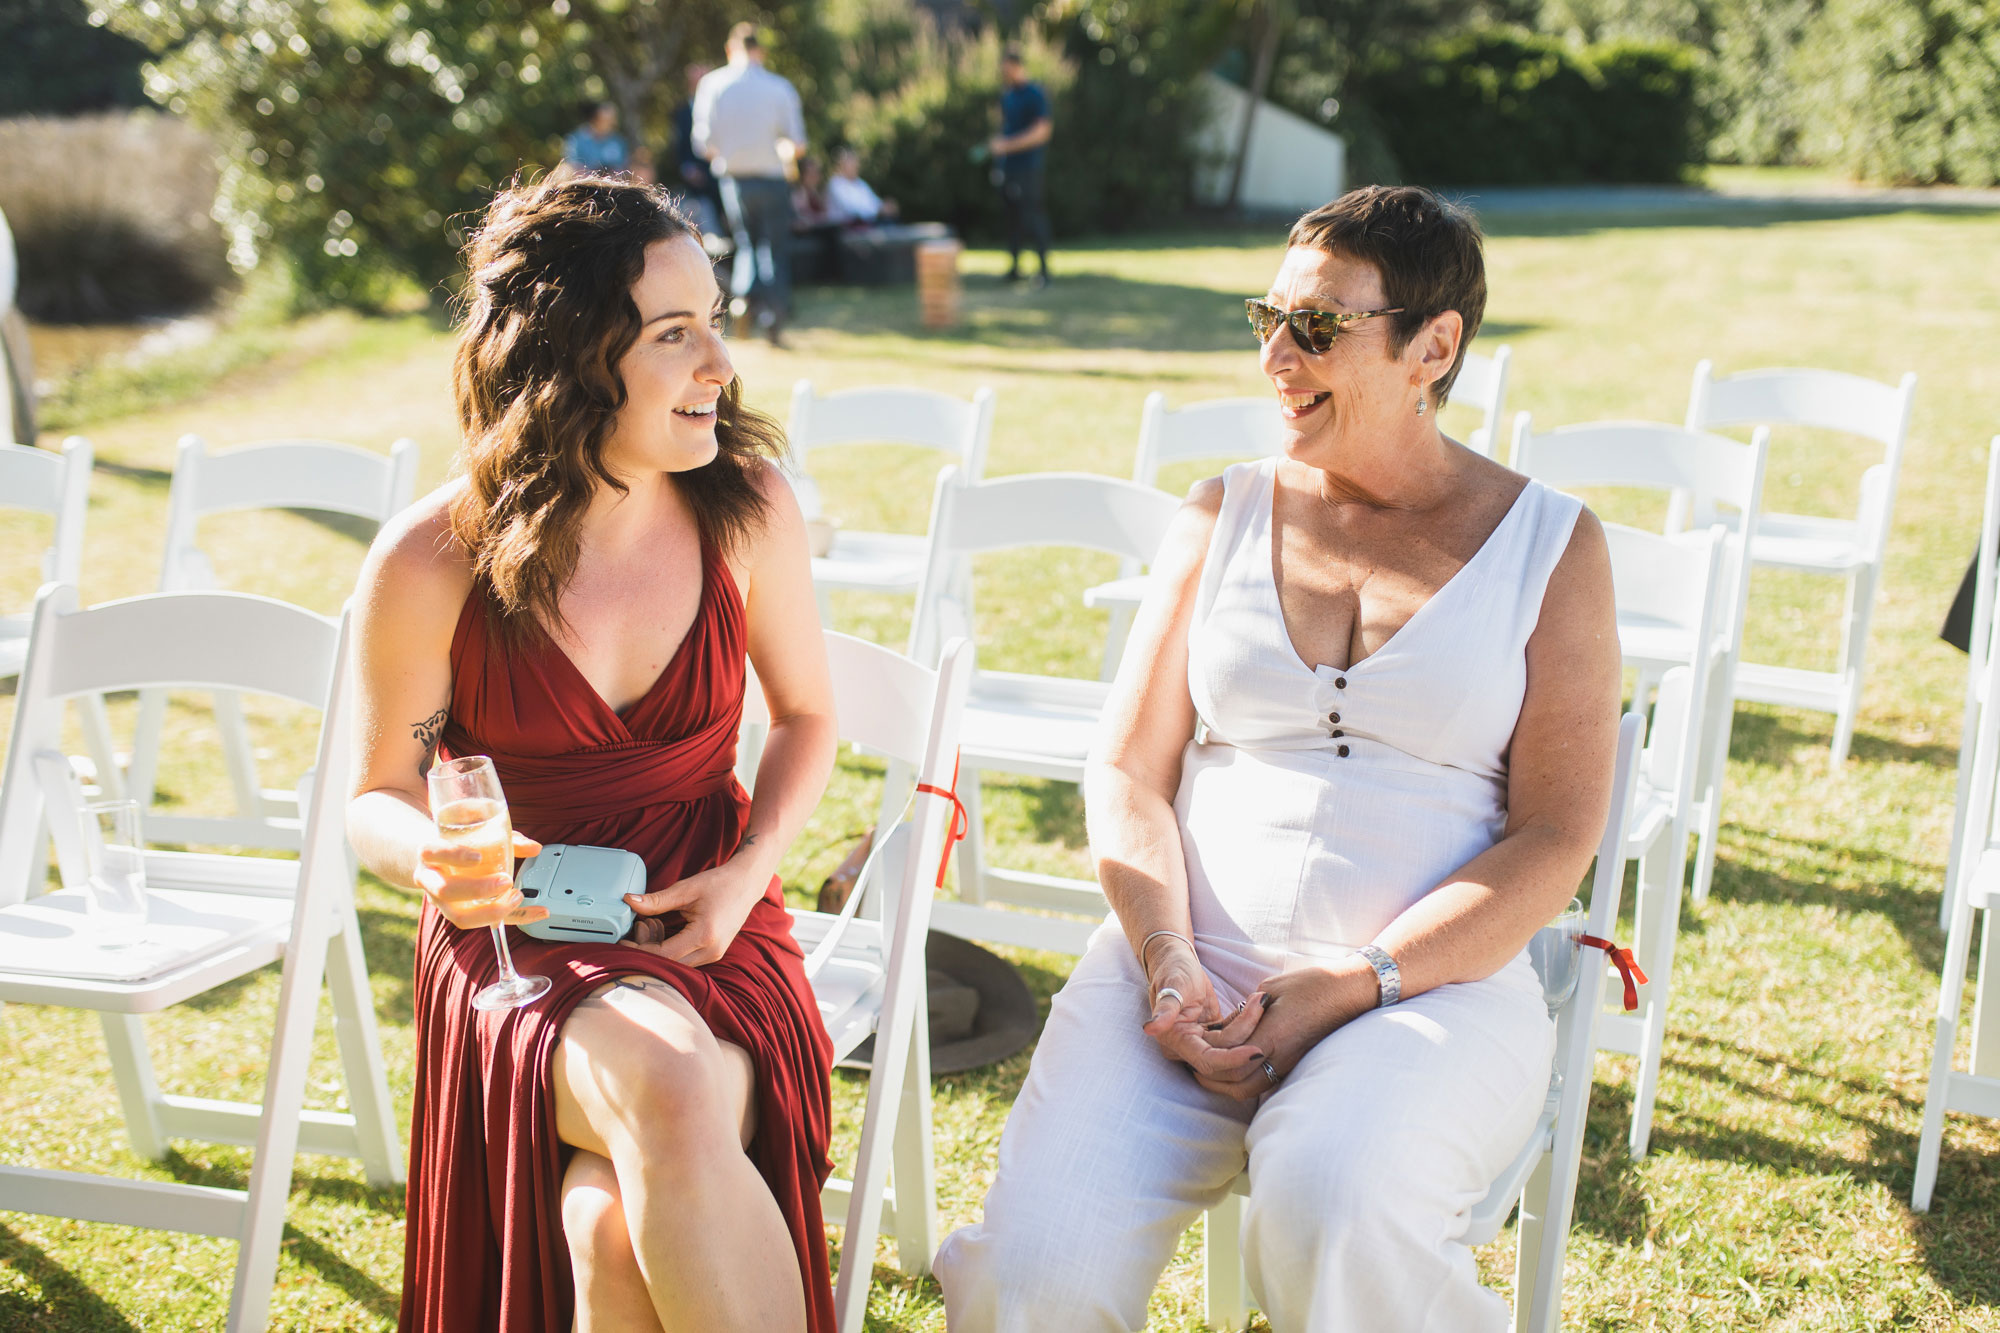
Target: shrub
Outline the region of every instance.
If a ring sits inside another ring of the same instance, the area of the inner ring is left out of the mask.
[[[0,117],[40,114],[65,114],[144,105],[139,68],[148,55],[144,46],[90,23],[84,0],[5,0],[0,10]]]
[[[221,234],[211,215],[218,179],[212,142],[185,123],[152,112],[99,114],[71,119],[28,118],[0,121],[0,207],[8,218],[20,259],[18,307],[32,319],[60,323],[118,320],[183,311],[206,304],[230,275]]]
[[[1503,30],[1477,30],[1428,41],[1406,51],[1387,51],[1369,62],[1353,79],[1349,96],[1363,105],[1386,137],[1404,178],[1420,182],[1454,184],[1678,180],[1701,158],[1705,139],[1697,106],[1697,79],[1694,53],[1672,44],[1632,41],[1578,49],[1553,39]]]

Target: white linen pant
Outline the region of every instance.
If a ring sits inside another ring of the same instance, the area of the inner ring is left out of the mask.
[[[1506,1303],[1479,1283],[1465,1233],[1468,1212],[1524,1144],[1544,1101],[1555,1035],[1532,971],[1520,961],[1485,981],[1443,987],[1354,1020],[1315,1047],[1279,1086],[1254,1104],[1206,1092],[1140,1028],[1146,1016],[1144,977],[1115,921],[1101,931],[1059,995],[1001,1139],[998,1170],[980,1223],[949,1235],[935,1260],[952,1333],[1082,1333],[1143,1328],[1151,1291],[1194,1215],[1219,1202],[1246,1161],[1251,1179],[1244,1239],[1248,1283],[1276,1333],[1472,1333],[1507,1326]],[[1224,951],[1199,950],[1231,1008],[1268,972]]]

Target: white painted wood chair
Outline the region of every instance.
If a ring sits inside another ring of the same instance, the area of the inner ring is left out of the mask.
[[[39,596],[0,807],[0,1001],[94,1009],[100,1014],[132,1150],[141,1158],[161,1159],[176,1136],[254,1148],[246,1190],[126,1179],[9,1165],[0,1168],[0,1196],[8,1209],[235,1239],[238,1245],[227,1329],[247,1333],[265,1328],[296,1151],[357,1156],[375,1187],[403,1181],[403,1160],[384,1074],[354,903],[344,817],[352,749],[345,620],[334,621],[270,599],[233,594],[155,594],[77,611],[75,589],[57,583]],[[273,694],[323,708],[316,769],[301,786],[307,825],[303,858],[296,861],[149,851],[149,921],[141,943],[112,951],[95,941],[81,903],[82,849],[70,769],[57,748],[64,698],[135,688],[162,681]],[[155,1083],[140,1019],[282,960],[277,1016],[261,1105],[163,1094]],[[351,1115],[302,1109],[322,978],[328,983]],[[37,897],[29,873],[45,809],[56,837],[66,890]]]
[[[1949,928],[1957,890],[1961,882],[1958,869],[1968,811],[1976,739],[1982,712],[1988,700],[1987,663],[1991,648],[1996,570],[2000,565],[2000,436],[1995,436],[1989,447],[1989,463],[1979,544],[1974,560],[1974,606],[1968,641],[1968,660],[1958,762],[1953,826],[1940,909],[1940,930]]]
[[[1759,428],[1748,443],[1664,423],[1599,421],[1535,433],[1528,412],[1515,419],[1512,462],[1514,469],[1560,488],[1607,487],[1687,494],[1687,525],[1704,531],[1719,521],[1728,529],[1725,601],[1715,629],[1725,639],[1716,679],[1707,686],[1696,780],[1697,822],[1691,826],[1697,838],[1691,897],[1698,904],[1705,901],[1711,885],[1733,715],[1734,677],[1741,650],[1750,571],[1746,551],[1754,550],[1768,453],[1768,429]],[[1639,675],[1635,698],[1642,704],[1668,669],[1697,661],[1697,646],[1686,635],[1622,621],[1619,629],[1623,661]]]
[[[985,858],[979,784],[984,773],[1001,772],[1081,784],[1085,760],[1109,687],[1102,681],[980,670],[973,677],[962,733],[961,797],[968,812],[968,832],[957,853],[959,902],[940,902],[933,912],[936,927],[962,937],[1079,954],[1108,907],[1097,882],[993,866]],[[940,645],[955,636],[971,637],[974,621],[970,564],[975,553],[1025,547],[1078,547],[1149,564],[1180,505],[1171,495],[1131,481],[1081,473],[1042,473],[961,486],[949,471],[939,478],[931,523],[931,547],[912,629],[910,656],[921,663],[935,660]],[[1066,913],[1068,918],[1006,910],[1001,904]]]
[[[1481,412],[1482,424],[1471,432],[1465,441],[1467,447],[1492,458],[1505,421],[1504,409],[1511,358],[1511,345],[1502,345],[1489,357],[1469,351],[1465,355],[1451,390],[1452,401],[1464,404]]]
[[[1615,1010],[1600,1019],[1599,1048],[1638,1056],[1628,1147],[1634,1158],[1646,1154],[1657,1095],[1690,828],[1698,814],[1695,786],[1702,732],[1689,721],[1704,715],[1708,694],[1719,682],[1725,646],[1716,628],[1725,601],[1726,531],[1721,527],[1669,537],[1608,523],[1604,527],[1611,558],[1617,611],[1621,625],[1643,625],[1656,634],[1672,633],[1711,646],[1706,667],[1676,666],[1667,671],[1657,688],[1627,825],[1626,857],[1639,861],[1635,952],[1648,981],[1638,988],[1638,1009],[1624,1012],[1621,985],[1613,994]]]
[[[1519,1204],[1514,1327],[1517,1333],[1554,1333],[1560,1323],[1564,1262],[1591,1089],[1600,992],[1594,978],[1606,968],[1602,948],[1585,944],[1579,964],[1581,981],[1557,1015],[1557,1049],[1544,1108],[1519,1154],[1471,1211],[1464,1243],[1477,1246],[1492,1241]],[[1628,712],[1621,722],[1611,804],[1592,876],[1587,933],[1599,941],[1611,941],[1617,922],[1633,801],[1639,784],[1641,716]],[[1241,1239],[1248,1175],[1239,1174],[1229,1198],[1207,1214],[1205,1269],[1205,1320],[1212,1328],[1244,1329],[1253,1304],[1242,1264]]]
[[[388,455],[316,438],[278,440],[212,452],[199,436],[187,435],[181,438],[168,499],[168,526],[158,592],[211,591],[221,588],[213,564],[196,540],[199,520],[216,514],[278,508],[338,513],[381,525],[413,501],[420,453],[414,440],[395,440]],[[157,689],[142,692],[126,787],[146,812],[149,832],[156,840],[295,849],[300,846],[301,823],[294,793],[262,788],[249,726],[237,695],[223,691],[212,696],[213,713],[235,801],[235,816],[160,815],[151,812],[169,691]]]
[[[952,459],[963,483],[982,480],[991,431],[996,395],[984,386],[968,401],[934,390],[900,386],[865,387],[819,394],[809,379],[796,382],[786,434],[800,471],[791,477],[808,521],[821,518],[819,489],[810,472],[811,454],[827,447],[867,443],[902,444],[936,450]],[[833,589],[914,594],[924,570],[927,540],[923,535],[861,531],[842,527],[834,533],[828,555],[813,558],[813,578],[820,597],[822,622],[832,623],[828,595]]]
[[[2000,683],[2000,653],[1993,639],[1990,597],[1991,536],[2000,524],[1994,478],[2000,474],[2000,438],[1994,439],[1980,560],[1989,586],[1985,633],[1974,638],[1977,685],[1968,685],[1968,714],[1975,714],[1973,728],[1962,740],[1961,785],[1954,822],[1956,841],[1943,894],[1949,912],[1943,968],[1935,1014],[1934,1046],[1918,1148],[1912,1196],[1913,1211],[1928,1212],[1934,1194],[1946,1112],[1953,1111],[2000,1119],[2000,979],[2000,928],[1996,928],[1996,912],[2000,912],[2000,834],[1995,821],[1996,794],[2000,794],[2000,709],[1991,706]],[[1972,960],[1974,928],[1981,928],[1967,1071],[1954,1069],[1966,974]]]
[[[972,649],[963,639],[947,644],[935,671],[885,648],[828,630],[825,637],[833,682],[839,736],[906,767],[920,785],[909,818],[886,824],[846,907],[839,914],[793,909],[794,933],[807,953],[806,969],[839,1063],[872,1034],[876,1038],[854,1174],[828,1181],[821,1198],[828,1215],[846,1218],[834,1301],[841,1333],[860,1333],[872,1277],[876,1236],[885,1225],[896,1238],[898,1261],[905,1273],[926,1274],[938,1242],[932,1140],[925,948],[934,889],[958,823],[952,800],[960,721],[972,668]],[[746,691],[746,711],[765,719],[761,690]],[[876,901],[872,914],[856,912],[864,897]]]
[[[1864,682],[1867,643],[1882,570],[1916,382],[1915,373],[1906,373],[1895,387],[1853,375],[1817,369],[1765,369],[1718,377],[1705,359],[1695,369],[1686,422],[1692,431],[1739,425],[1796,425],[1859,435],[1883,445],[1883,458],[1863,472],[1854,518],[1765,513],[1760,516],[1751,556],[1757,565],[1841,578],[1847,587],[1836,668],[1830,671],[1741,663],[1736,673],[1735,698],[1835,714],[1831,761],[1838,766],[1848,755]]]

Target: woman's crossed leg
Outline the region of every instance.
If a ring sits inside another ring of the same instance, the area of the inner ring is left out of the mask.
[[[775,1199],[745,1152],[756,1122],[753,1068],[747,1051],[715,1037],[686,998],[663,980],[630,976],[603,987],[578,1004],[564,1025],[552,1064],[558,1135],[576,1150],[564,1176],[561,1208],[575,1275],[578,1333],[596,1330],[804,1330],[806,1305],[794,1245]]]

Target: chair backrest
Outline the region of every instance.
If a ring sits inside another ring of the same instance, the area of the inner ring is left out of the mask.
[[[1195,402],[1179,409],[1169,409],[1164,393],[1153,391],[1144,400],[1133,480],[1148,486],[1156,486],[1160,468],[1165,465],[1199,459],[1270,457],[1282,454],[1282,428],[1277,406],[1272,397],[1230,397]]]
[[[230,593],[168,593],[129,598],[79,610],[74,586],[51,583],[38,594],[0,794],[0,906],[20,901],[37,887],[28,884],[44,807],[40,784],[31,775],[36,752],[61,748],[62,702],[71,697],[158,686],[221,689],[272,695],[327,710],[342,672],[345,618],[336,621],[275,599]],[[337,770],[318,768],[314,794],[345,791]]]
[[[1917,381],[1915,372],[1907,372],[1895,386],[1846,373],[1810,368],[1770,368],[1717,377],[1709,360],[1703,359],[1695,368],[1686,421],[1689,428],[1703,430],[1736,425],[1794,425],[1844,432],[1873,440],[1884,445],[1883,460],[1865,471],[1858,513],[1871,562],[1879,564],[1883,557]]]
[[[1605,522],[1619,622],[1634,623],[1685,634],[1690,643],[1708,645],[1709,660],[1699,670],[1673,669],[1661,684],[1641,770],[1654,788],[1674,793],[1675,813],[1683,815],[1692,796],[1700,729],[1692,723],[1704,715],[1708,692],[1716,683],[1712,659],[1727,649],[1720,627],[1724,612],[1727,533],[1719,523],[1702,532],[1669,537]]]
[[[995,396],[992,388],[980,387],[970,401],[934,390],[904,386],[873,386],[819,394],[809,379],[798,380],[794,387],[787,436],[802,465],[813,449],[856,443],[896,443],[928,448],[955,456],[962,476],[973,482],[982,477],[992,424]]]
[[[1476,409],[1482,414],[1482,425],[1471,432],[1465,442],[1468,447],[1488,457],[1494,456],[1497,439],[1505,420],[1504,407],[1512,347],[1503,344],[1489,357],[1467,351],[1451,389],[1452,400]]]
[[[919,661],[933,660],[942,642],[953,635],[971,633],[969,559],[975,553],[1032,546],[1068,546],[1100,551],[1149,565],[1180,506],[1175,497],[1138,482],[1088,473],[1037,473],[961,486],[949,468],[938,479],[931,519],[929,554],[917,597],[910,656]]]
[[[42,580],[75,584],[79,581],[93,450],[88,440],[73,436],[64,440],[60,454],[25,445],[0,444],[0,508],[21,509],[55,516],[54,541],[43,559]]]
[[[1524,412],[1515,417],[1512,468],[1558,488],[1627,487],[1690,494],[1694,527],[1706,528],[1721,521],[1729,530],[1730,568],[1724,582],[1730,593],[1719,627],[1735,653],[1739,641],[1750,576],[1749,552],[1761,506],[1768,449],[1768,428],[1758,427],[1749,443],[1662,423],[1640,422],[1587,423],[1536,433],[1529,414]]]
[[[211,453],[202,438],[189,434],[180,439],[168,503],[168,531],[159,591],[195,590],[214,586],[212,572],[196,546],[196,525],[202,516],[243,510],[286,508],[342,513],[381,524],[413,502],[419,453],[414,440],[395,440],[387,456],[332,441],[302,439],[278,440]]]

